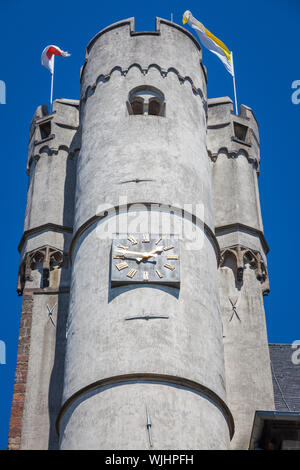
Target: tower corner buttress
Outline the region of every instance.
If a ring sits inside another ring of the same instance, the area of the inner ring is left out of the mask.
[[[28,186],[24,231],[18,247],[20,254],[20,262],[17,286],[17,294],[23,297],[13,399],[9,431],[9,449],[54,449],[58,446],[55,428],[55,421],[61,398],[60,383],[63,379],[63,369],[65,340],[64,335],[70,284],[70,263],[68,254],[73,228],[74,197],[76,160],[80,143],[78,128],[79,101],[60,99],[53,102],[53,111],[50,115],[46,105],[37,108],[30,126],[27,164]],[[40,378],[37,384],[36,376]]]
[[[271,373],[263,296],[268,295],[270,290],[267,266],[267,255],[269,248],[264,235],[259,195],[258,180],[260,168],[260,142],[258,124],[252,109],[242,104],[239,117],[233,111],[232,99],[226,98],[208,99],[208,152],[212,162],[212,179],[215,221],[215,231],[221,250],[219,273],[220,285],[220,296],[224,337],[224,345],[226,380],[229,405],[233,413],[236,429],[232,444],[232,449],[247,449],[254,415],[257,409],[274,410],[274,396]]]

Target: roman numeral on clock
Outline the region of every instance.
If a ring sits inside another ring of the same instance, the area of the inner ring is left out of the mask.
[[[150,241],[150,239],[149,234],[145,233],[147,234],[143,234],[142,238],[142,242],[145,243],[149,243]]]
[[[137,272],[137,271],[136,269],[132,269],[128,272],[127,277],[132,278],[134,277]]]
[[[169,245],[171,246],[164,247],[164,251],[167,251],[172,249],[175,247],[173,245]]]
[[[131,243],[132,245],[136,245],[137,243],[137,241],[134,237],[130,236],[129,235],[128,239]]]
[[[164,266],[165,267],[168,269],[172,270],[172,272],[175,268],[176,267],[167,263],[165,263]]]
[[[121,244],[118,244],[117,247],[122,249],[127,250],[130,248]]]
[[[115,265],[119,271],[120,271],[128,267],[128,263],[127,262],[123,262]]]

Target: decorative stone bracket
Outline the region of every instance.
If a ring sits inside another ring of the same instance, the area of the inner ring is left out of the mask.
[[[246,263],[249,263],[252,269],[255,269],[257,279],[261,282],[262,286],[262,291],[264,296],[268,295],[270,290],[269,285],[269,280],[268,275],[267,268],[261,255],[259,251],[252,250],[248,248],[244,247],[240,245],[236,245],[226,248],[221,251],[220,263],[220,267],[223,267],[225,262],[226,258],[230,256],[235,260],[236,266],[236,270],[235,274],[237,283],[240,287],[243,283],[243,276]]]
[[[62,251],[50,246],[44,246],[26,254],[23,261],[20,266],[18,278],[17,289],[18,295],[22,295],[25,285],[26,281],[32,281],[31,273],[36,267],[36,263],[42,263],[42,288],[46,288],[49,287],[49,277],[51,268],[58,267],[67,266],[67,255]]]

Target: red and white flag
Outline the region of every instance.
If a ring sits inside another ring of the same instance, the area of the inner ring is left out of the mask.
[[[54,45],[49,45],[43,50],[41,58],[41,62],[43,66],[45,66],[53,75],[54,65],[54,55],[57,55],[63,57],[67,57],[71,55],[69,53],[62,50],[58,47]]]

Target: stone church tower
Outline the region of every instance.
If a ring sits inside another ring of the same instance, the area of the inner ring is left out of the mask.
[[[207,78],[199,43],[186,29],[163,19],[156,19],[156,31],[135,33],[134,18],[111,25],[96,35],[87,46],[85,63],[81,70],[81,100],[56,99],[51,115],[44,106],[38,108],[31,123],[27,168],[29,180],[24,231],[19,247],[20,257],[18,292],[23,298],[17,365],[10,427],[9,448],[17,449],[248,449],[255,410],[274,410],[274,402],[263,298],[269,292],[266,257],[268,247],[263,234],[258,185],[260,157],[258,125],[251,109],[241,105],[240,116],[235,116],[230,98],[207,99]]]

